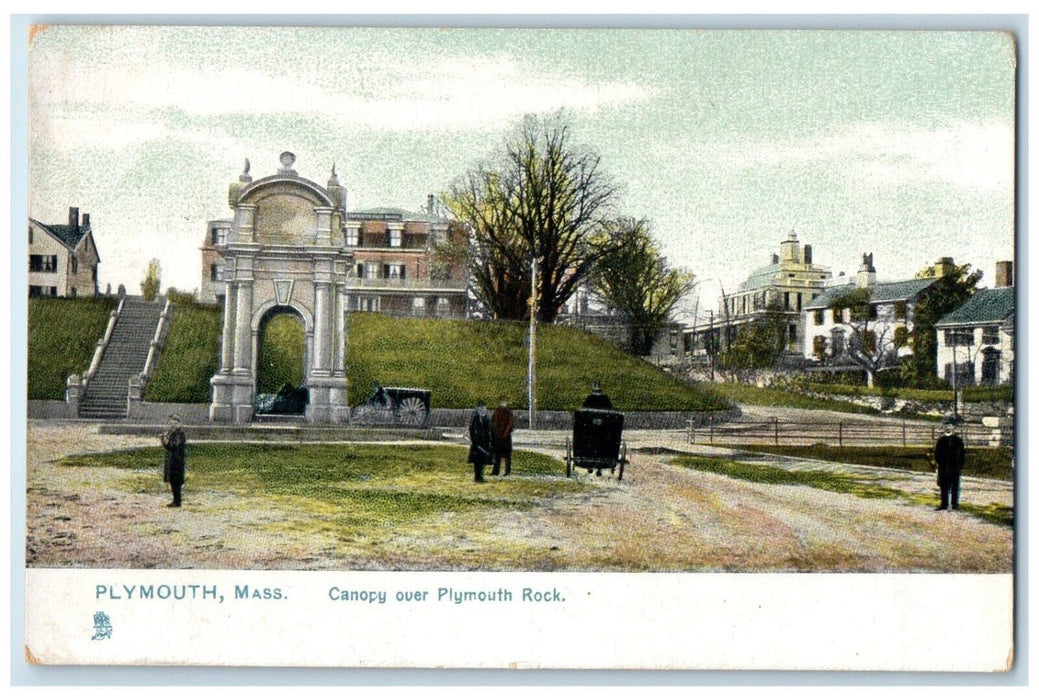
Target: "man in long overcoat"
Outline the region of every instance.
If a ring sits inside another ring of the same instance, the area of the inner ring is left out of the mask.
[[[515,423],[515,418],[512,411],[507,407],[507,403],[503,398],[493,413],[491,418],[493,434],[494,465],[491,474],[496,477],[500,472],[501,464],[504,458],[504,475],[509,475],[511,471],[512,435]]]
[[[181,507],[181,497],[182,487],[185,480],[186,456],[186,438],[181,426],[180,416],[175,414],[170,416],[170,424],[160,439],[165,450],[164,459],[164,480],[169,483],[174,500],[167,507]]]
[[[937,479],[941,494],[941,501],[937,510],[944,510],[950,507],[954,510],[958,509],[961,471],[965,461],[965,447],[963,441],[955,432],[955,425],[950,421],[944,425],[944,434],[938,439],[934,449],[934,460],[937,466],[938,475]]]
[[[467,461],[474,465],[474,480],[478,483],[484,482],[484,467],[493,461],[492,426],[484,403],[480,402],[472,415],[469,426],[470,447]]]

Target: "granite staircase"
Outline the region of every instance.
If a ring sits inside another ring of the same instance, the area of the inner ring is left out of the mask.
[[[113,329],[111,337],[94,374],[88,382],[79,406],[79,414],[81,418],[103,419],[126,418],[128,407],[128,392],[129,380],[144,371],[151,343],[155,335],[163,309],[162,301],[152,302],[127,297]]]

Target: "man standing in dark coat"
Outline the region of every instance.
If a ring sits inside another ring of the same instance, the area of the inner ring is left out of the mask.
[[[479,402],[470,420],[469,429],[470,448],[467,462],[474,465],[474,480],[478,483],[484,482],[484,467],[493,461],[492,430],[491,424],[484,402]]]
[[[499,475],[502,460],[505,460],[504,475],[509,475],[511,471],[512,437],[515,421],[513,413],[507,406],[507,402],[503,399],[493,413],[491,418],[493,434],[494,465],[491,474],[495,476]]]
[[[934,460],[937,465],[938,479],[941,495],[941,502],[937,510],[944,510],[950,507],[954,510],[958,509],[961,471],[965,461],[965,447],[961,438],[954,433],[955,428],[953,423],[949,420],[944,427],[944,433],[937,441],[934,451]]]
[[[170,418],[170,423],[167,429],[161,436],[161,441],[165,450],[164,461],[164,480],[169,483],[173,496],[173,500],[167,507],[181,507],[181,492],[185,477],[186,438],[181,426],[181,420],[179,415],[173,414]]]

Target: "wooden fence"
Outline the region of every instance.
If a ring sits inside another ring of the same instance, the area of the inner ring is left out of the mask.
[[[701,427],[689,426],[687,431],[689,443],[716,444],[745,444],[810,445],[820,443],[839,446],[852,445],[873,445],[932,446],[942,432],[942,425],[899,420],[887,421],[866,421],[806,422],[784,421],[777,419],[763,421],[737,421]],[[974,427],[975,434],[971,435],[971,426],[961,425],[957,431],[966,444],[970,445],[972,439],[984,442],[980,429]]]

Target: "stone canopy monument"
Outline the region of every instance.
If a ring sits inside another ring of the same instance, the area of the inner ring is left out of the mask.
[[[229,186],[229,203],[235,214],[225,241],[217,247],[227,261],[224,270],[225,293],[220,368],[211,380],[212,394],[210,417],[212,421],[242,423],[252,421],[257,388],[259,344],[266,323],[279,314],[291,314],[303,325],[304,359],[303,376],[308,398],[304,416],[309,423],[341,423],[349,420],[345,358],[349,301],[347,281],[352,269],[353,253],[344,247],[343,225],[346,215],[346,191],[338,184],[334,164],[326,188],[299,176],[293,168],[295,155],[284,151],[277,174],[253,181],[248,159],[238,181]]]

